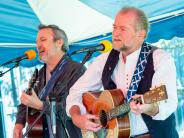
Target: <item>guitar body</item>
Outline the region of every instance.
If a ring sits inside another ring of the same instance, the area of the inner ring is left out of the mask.
[[[43,136],[43,130],[42,117],[41,117],[34,126],[28,134],[27,138],[28,137],[29,138],[42,138]],[[41,113],[37,112],[35,113],[33,114],[35,115],[30,115],[29,113],[27,124],[28,122],[28,128],[32,125],[35,120],[39,115]]]
[[[102,92],[87,92],[83,94],[83,103],[85,106],[88,113],[99,116],[99,121],[95,123],[98,123],[105,127],[98,132],[94,132],[94,133],[87,131],[82,131],[83,133],[83,137],[86,138],[99,138],[97,137],[104,138],[129,138],[130,132],[130,127],[128,113],[130,109],[129,103],[124,103],[125,99],[123,95],[123,92],[119,89],[116,89],[112,90],[106,90]],[[162,86],[156,87],[146,92],[138,98],[134,99],[133,100],[141,104],[148,104],[155,103],[159,101],[166,100],[168,97],[165,85],[160,85]],[[150,137],[152,136],[149,135],[145,136],[141,136],[141,138],[152,138]]]
[[[122,105],[124,102],[124,97],[122,91],[119,89],[115,89],[113,90],[106,90],[102,92],[87,92],[83,94],[83,104],[84,104],[86,108],[88,113],[96,115],[100,116],[99,115],[101,110],[103,110],[107,112],[112,109],[118,106],[118,105]],[[111,120],[109,120],[107,124],[106,129],[107,135],[106,133],[106,138],[129,138],[130,134],[130,127],[128,114],[120,118],[115,118]],[[83,130],[83,137],[89,138],[95,137],[95,135],[88,131],[84,132]]]

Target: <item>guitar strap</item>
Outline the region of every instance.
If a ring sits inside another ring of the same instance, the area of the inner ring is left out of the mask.
[[[147,62],[148,58],[152,48],[150,44],[144,43],[143,43],[140,54],[138,60],[136,67],[136,70],[134,72],[129,88],[127,93],[126,102],[129,102],[130,101],[132,96],[135,95],[138,89],[138,87],[143,76],[143,73],[145,69]]]
[[[66,66],[68,62],[67,63],[68,56],[64,55],[64,56],[60,61],[59,65],[57,65],[52,74],[50,79],[47,84],[46,84],[38,95],[39,99],[41,99],[43,102],[49,94],[50,93],[52,92],[55,84],[59,77],[59,75],[60,77],[62,73],[65,73],[65,66]],[[53,132],[51,126],[52,125],[47,125],[48,129],[47,136],[48,134],[50,138],[54,137]],[[46,117],[47,124],[53,124],[51,123],[51,119],[50,115],[46,114],[45,118]],[[50,112],[49,110],[48,112]]]
[[[55,83],[61,74],[65,72],[64,69],[64,68],[67,63],[67,58],[69,58],[65,55],[61,60],[59,64],[56,68],[52,74],[52,75],[49,81],[48,82],[41,91],[38,95],[39,99],[44,100],[45,100],[45,98],[50,94],[48,93],[52,92],[53,88],[55,84]]]

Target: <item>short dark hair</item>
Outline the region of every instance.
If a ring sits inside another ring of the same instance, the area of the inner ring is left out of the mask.
[[[62,51],[67,52],[69,49],[68,42],[68,38],[65,32],[56,25],[46,25],[40,24],[38,27],[39,31],[40,30],[48,28],[52,29],[54,35],[53,38],[54,36],[54,41],[56,41],[60,39],[62,39],[64,41],[63,45],[61,49]]]
[[[139,27],[142,29],[144,29],[146,32],[146,36],[145,36],[146,38],[149,32],[149,29],[150,27],[148,19],[146,15],[142,10],[135,7],[131,7],[127,6],[125,7],[123,7],[120,11],[121,13],[125,13],[131,11],[135,12],[137,16],[138,26]]]

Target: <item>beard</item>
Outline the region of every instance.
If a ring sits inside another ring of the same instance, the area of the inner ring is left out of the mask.
[[[47,63],[48,59],[48,54],[45,55],[40,57],[39,56],[39,61],[43,63]]]
[[[120,48],[120,51],[125,52],[129,50],[128,46],[124,45],[123,44]]]
[[[39,58],[42,62],[47,63],[53,59],[54,58],[57,51],[57,47],[55,46],[47,51],[45,51],[45,55],[44,55],[40,57]]]

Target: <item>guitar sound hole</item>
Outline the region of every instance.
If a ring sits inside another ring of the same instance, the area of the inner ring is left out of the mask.
[[[107,115],[105,111],[103,110],[101,110],[100,113],[100,122],[103,127],[106,127],[107,125]]]

